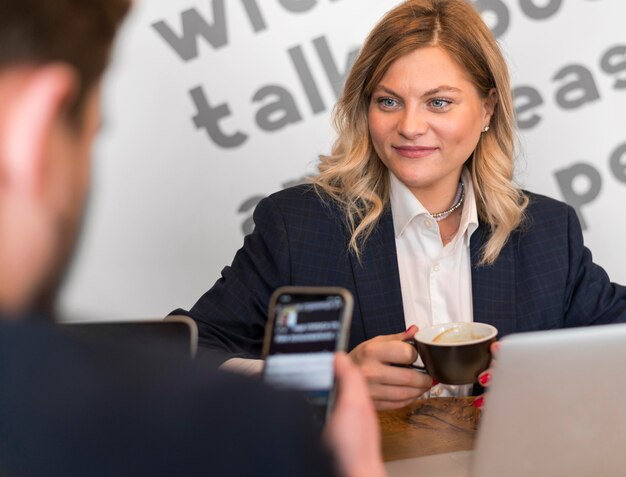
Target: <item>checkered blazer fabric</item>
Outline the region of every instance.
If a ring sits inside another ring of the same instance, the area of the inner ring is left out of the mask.
[[[231,265],[223,269],[221,277],[188,312],[180,309],[172,313],[186,314],[197,322],[200,334],[200,345],[222,351],[231,356],[260,357],[269,300],[272,291],[281,286],[337,286],[346,288],[354,295],[355,305],[349,343],[349,348],[375,336],[403,331],[405,326],[391,209],[385,212],[365,244],[360,262],[348,249],[349,235],[341,212],[331,199],[321,197],[311,185],[301,185],[278,192],[260,201],[254,213],[255,230],[245,238]],[[475,321],[489,323],[498,328],[500,337],[517,332],[621,322],[626,322],[626,288],[610,282],[606,272],[592,261],[591,253],[584,245],[580,224],[573,209],[565,204],[537,194],[527,193],[530,200],[524,223],[512,234],[495,263],[488,266],[479,265],[480,252],[488,237],[488,228],[483,223],[471,237],[473,315]]]

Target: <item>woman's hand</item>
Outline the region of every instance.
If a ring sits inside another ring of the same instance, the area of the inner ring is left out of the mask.
[[[359,366],[367,381],[368,387],[377,410],[397,409],[406,406],[431,388],[434,384],[432,378],[428,375],[411,368],[407,367],[417,359],[417,352],[414,346],[406,342],[413,338],[418,329],[413,325],[404,332],[391,335],[382,335],[361,343],[350,352],[350,356],[355,364]]]
[[[495,357],[500,347],[500,343],[496,341],[497,342],[492,343],[490,348],[493,359],[492,360],[489,368],[479,375],[478,380],[479,384],[485,388],[487,388],[491,383],[494,368],[495,364]],[[485,399],[485,394],[482,394],[475,399],[473,403],[476,408],[482,409],[484,405]]]

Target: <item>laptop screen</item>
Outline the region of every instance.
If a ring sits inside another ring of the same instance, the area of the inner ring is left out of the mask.
[[[59,325],[64,332],[77,339],[84,341],[113,344],[131,347],[136,350],[163,353],[167,353],[194,358],[197,350],[197,327],[191,318],[174,316],[163,320],[94,322],[66,323]]]
[[[486,397],[473,459],[472,475],[484,477],[495,476],[549,476],[626,475],[626,456],[621,448],[626,440],[626,324],[617,324],[512,335],[503,339],[501,348],[496,358],[492,383]]]

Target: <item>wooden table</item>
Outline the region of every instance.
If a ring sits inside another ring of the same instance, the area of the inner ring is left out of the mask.
[[[389,461],[473,449],[480,413],[472,404],[474,397],[465,398],[434,398],[417,401],[413,404],[400,410],[378,412],[381,424],[383,455],[384,461]]]

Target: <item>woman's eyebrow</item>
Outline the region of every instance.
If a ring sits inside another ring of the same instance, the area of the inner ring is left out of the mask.
[[[461,89],[451,86],[446,85],[442,85],[435,88],[429,90],[424,93],[423,96],[429,96],[443,92],[454,92],[461,93],[462,91]]]
[[[422,97],[430,96],[444,92],[460,93],[463,91],[456,87],[451,86],[447,85],[442,85],[431,89],[423,93]],[[379,84],[373,92],[380,91],[380,90],[397,97],[401,97],[401,95],[385,85]]]
[[[391,89],[383,85],[381,85],[379,84],[374,91],[375,92],[379,90],[381,90],[393,96],[400,97],[402,96]]]

